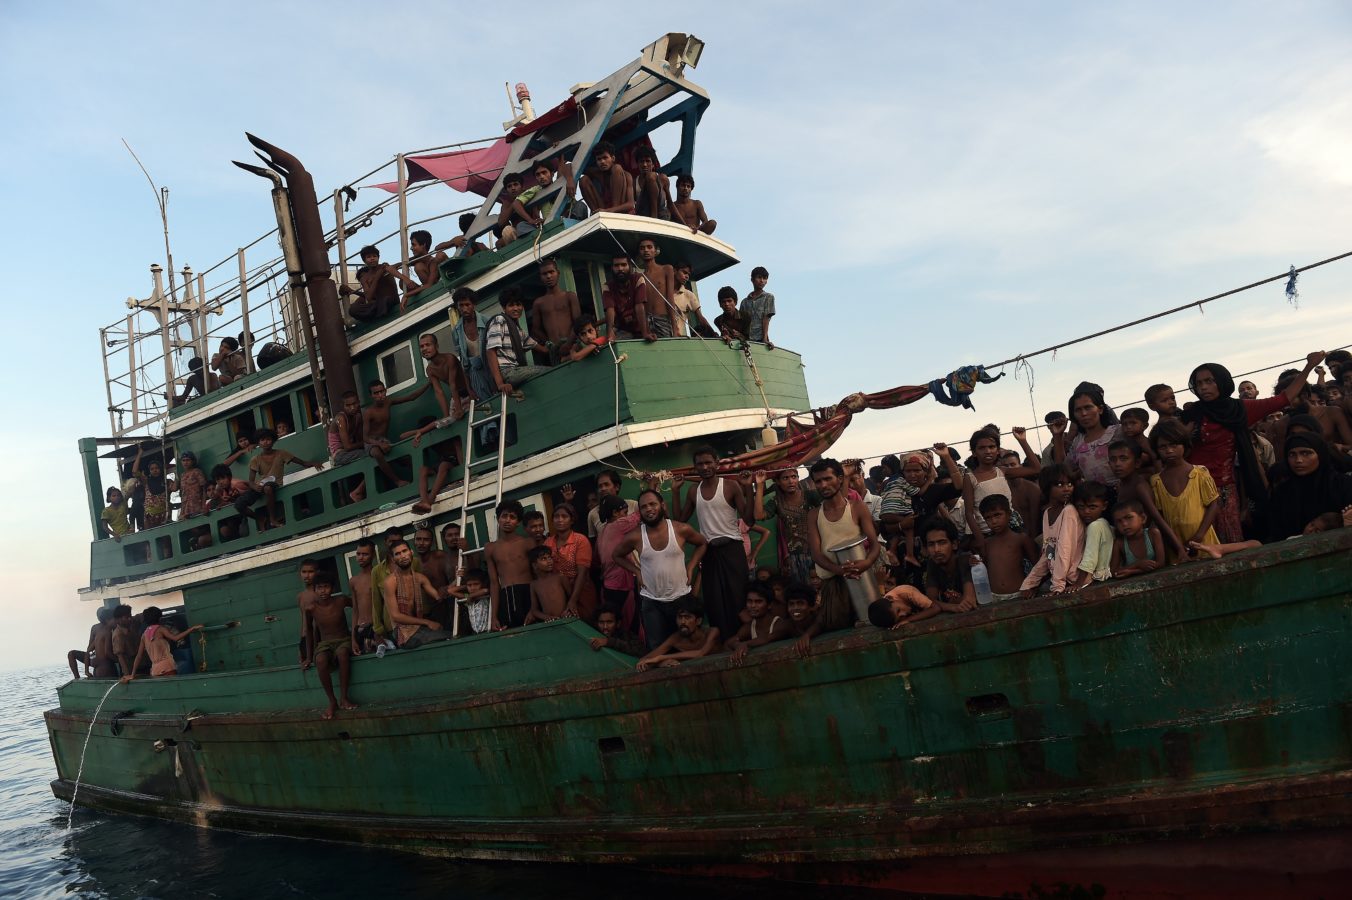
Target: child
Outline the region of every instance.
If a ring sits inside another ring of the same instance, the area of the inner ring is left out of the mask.
[[[676,318],[675,335],[679,337],[692,337],[698,335],[711,335],[716,333],[703,315],[697,295],[689,287],[692,274],[691,264],[682,261],[674,265],[675,288],[672,300],[675,308],[673,312]]]
[[[100,529],[102,537],[111,537],[118,543],[125,534],[131,533],[131,526],[125,496],[118,487],[109,487],[106,492],[106,508],[100,513]]]
[[[701,201],[695,200],[691,197],[695,184],[693,177],[689,174],[681,174],[676,180],[677,197],[671,206],[674,219],[689,227],[693,233],[713,234],[717,225],[716,221],[708,218]]]
[[[317,572],[311,582],[315,598],[303,615],[305,621],[302,627],[308,631],[311,624],[318,632],[318,642],[314,647],[312,655],[304,661],[302,668],[308,668],[311,662],[315,663],[323,689],[328,700],[328,708],[322,718],[332,720],[338,708],[349,711],[358,707],[348,697],[350,678],[351,656],[358,651],[356,638],[349,628],[346,610],[353,606],[351,598],[333,594],[335,584],[333,576],[326,572]],[[331,677],[332,665],[336,659],[340,677],[340,696],[335,700]]]
[[[151,664],[150,673],[152,677],[176,676],[176,664],[172,656],[172,643],[180,641],[194,632],[203,631],[203,625],[193,625],[182,633],[176,633],[161,624],[162,613],[159,608],[152,606],[145,609],[142,614],[143,621],[146,626],[130,672],[122,677],[121,681],[125,684],[135,679],[136,671],[140,668],[143,657],[148,658]]]
[[[1148,523],[1159,531],[1166,543],[1161,546],[1161,555],[1166,548],[1172,550],[1176,557],[1185,554],[1183,544],[1156,507],[1150,481],[1137,469],[1141,458],[1136,445],[1125,439],[1118,439],[1109,444],[1109,464],[1114,476],[1119,479],[1118,501],[1133,500],[1142,508]]]
[[[595,651],[608,648],[630,656],[641,657],[646,653],[646,647],[636,636],[625,632],[619,628],[619,614],[613,607],[605,606],[598,612],[596,628],[603,636],[590,640],[590,646]]]
[[[811,585],[798,582],[787,585],[784,592],[787,608],[789,638],[796,638],[795,649],[799,656],[807,656],[810,652],[810,642],[821,630],[818,618],[817,592]]]
[[[595,320],[590,316],[582,316],[574,322],[573,328],[577,339],[573,348],[569,353],[569,359],[575,362],[586,358],[598,352],[607,345],[608,339],[598,335]]]
[[[283,523],[279,517],[275,493],[282,485],[286,465],[293,462],[300,465],[313,467],[318,471],[323,469],[325,462],[303,460],[287,451],[273,448],[277,435],[269,429],[259,429],[253,437],[261,449],[249,462],[249,490],[235,501],[235,509],[242,514],[254,517],[260,524],[264,524],[263,511],[254,511],[251,507],[261,496],[266,502],[267,527],[280,527]]]
[[[742,625],[736,635],[727,641],[725,649],[731,650],[733,664],[739,665],[744,661],[749,649],[789,637],[788,623],[779,615],[774,614],[771,610],[770,595],[762,588],[753,583],[746,591],[745,608],[749,620]]]
[[[1333,530],[1344,526],[1345,515],[1333,512],[1328,512],[1320,515],[1307,524],[1303,530],[1302,535],[1308,535]]]
[[[489,580],[486,572],[477,568],[466,571],[463,580],[463,585],[449,585],[446,590],[449,595],[464,605],[469,617],[471,628],[477,635],[493,630],[502,630],[502,626],[494,620],[493,605],[489,596]]]
[[[1156,384],[1148,388],[1145,392],[1144,398],[1148,408],[1159,416],[1160,421],[1179,416],[1173,389],[1165,384]]]
[[[182,470],[177,482],[180,499],[180,520],[204,514],[206,510],[207,481],[206,476],[197,463],[196,455],[190,451],[185,451],[178,457]]]
[[[359,254],[364,265],[355,273],[362,287],[355,292],[345,284],[340,287],[339,292],[342,296],[355,295],[360,299],[352,301],[347,310],[351,318],[363,322],[371,322],[384,317],[397,304],[403,309],[407,299],[401,300],[396,281],[401,280],[413,289],[419,285],[400,270],[380,261],[380,250],[373,245],[360,248]]]
[[[938,614],[941,610],[926,594],[908,583],[890,588],[881,599],[872,602],[868,609],[869,622],[876,627],[895,630],[909,623],[925,620]]]
[[[985,537],[982,555],[986,563],[994,601],[1000,602],[1016,599],[1020,596],[1019,589],[1024,577],[1024,563],[1035,564],[1038,558],[1038,550],[1031,537],[1025,532],[1015,532],[1010,529],[1011,511],[1009,499],[1001,494],[990,494],[982,499],[978,508],[991,533]]]
[[[1027,464],[1003,469],[997,465],[1001,450],[999,433],[984,429],[974,432],[968,445],[975,457],[975,465],[967,474],[962,485],[965,520],[978,551],[990,529],[978,515],[980,502],[989,495],[1000,495],[1012,501],[1012,492],[1007,479],[1035,475],[1041,471],[1041,462],[1027,441],[1025,428],[1013,428],[1012,433],[1024,451]],[[1015,528],[1022,523],[1014,522]]]
[[[764,342],[768,350],[773,350],[774,346],[769,335],[771,318],[775,315],[775,299],[773,294],[763,290],[769,279],[768,269],[758,265],[751,272],[752,291],[741,303],[740,312],[747,325],[746,339],[753,342]]]
[[[1150,434],[1151,444],[1161,462],[1161,472],[1152,476],[1150,480],[1154,500],[1163,518],[1178,537],[1188,544],[1217,545],[1221,542],[1212,526],[1219,513],[1219,491],[1207,468],[1188,463],[1184,456],[1191,445],[1191,429],[1180,420],[1166,419],[1156,424]],[[1184,557],[1176,556],[1171,552],[1171,562],[1181,561]]]
[[[749,330],[746,318],[737,308],[738,299],[736,290],[729,285],[719,289],[717,297],[719,305],[723,311],[722,315],[715,318],[713,325],[718,331],[720,336],[724,343],[730,343],[734,340],[745,341]]]
[[[522,520],[523,526],[526,533],[538,546],[544,543],[548,535],[544,515],[541,511],[532,509],[527,511]]]
[[[534,622],[550,622],[563,616],[568,602],[568,591],[556,570],[552,551],[546,546],[535,546],[526,552],[533,576],[530,585],[530,609],[523,624],[529,625]]]
[[[1148,523],[1146,512],[1142,503],[1134,499],[1127,499],[1117,502],[1112,511],[1112,516],[1117,533],[1112,552],[1111,569],[1113,577],[1119,578],[1151,572],[1160,567],[1165,553],[1165,547],[1160,529]]]
[[[1130,442],[1137,450],[1140,455],[1138,467],[1143,475],[1147,476],[1157,471],[1157,462],[1145,434],[1149,424],[1149,415],[1145,409],[1134,407],[1122,412],[1120,416],[1120,439]]]
[[[1077,571],[1073,573],[1066,590],[1072,593],[1090,585],[1095,581],[1106,581],[1112,577],[1111,564],[1114,539],[1112,527],[1104,517],[1108,504],[1108,491],[1105,485],[1092,481],[1083,481],[1074,488],[1073,497],[1076,512],[1081,522],[1085,526],[1083,550]]]
[[[677,631],[637,662],[636,669],[641,672],[655,666],[666,667],[678,666],[683,661],[697,659],[720,651],[722,647],[718,628],[712,626],[705,628],[702,623],[704,611],[701,602],[691,594],[674,600]]]
[[[1050,593],[1062,593],[1079,565],[1083,548],[1084,528],[1079,516],[1070,505],[1074,487],[1073,477],[1068,467],[1062,464],[1053,464],[1042,469],[1039,478],[1046,504],[1043,514],[1043,551],[1037,563],[1021,585],[1020,594],[1025,599],[1031,598],[1045,579],[1050,576]]]
[[[672,218],[669,177],[659,171],[656,152],[650,147],[645,146],[638,149],[634,157],[640,172],[634,176],[634,191],[636,214],[668,221]]]

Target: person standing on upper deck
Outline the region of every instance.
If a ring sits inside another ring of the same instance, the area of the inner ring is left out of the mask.
[[[488,400],[498,393],[488,370],[483,345],[487,329],[486,319],[477,312],[477,294],[472,288],[462,287],[454,291],[453,298],[460,318],[451,334],[456,354],[467,379],[470,391],[476,401]]]
[[[678,521],[689,522],[692,513],[698,516],[698,529],[710,545],[702,570],[702,592],[709,620],[724,634],[735,634],[740,626],[739,613],[744,603],[748,571],[739,520],[753,525],[751,498],[741,482],[735,479],[720,477],[717,471],[718,457],[713,447],[698,447],[693,454],[693,465],[700,480],[682,495],[683,477],[679,474],[673,477],[672,494],[673,508]]]
[[[747,339],[752,342],[764,342],[768,350],[773,350],[774,346],[769,337],[770,321],[775,314],[775,299],[773,294],[764,290],[769,278],[768,270],[764,267],[758,266],[752,270],[751,279],[753,290],[741,302],[740,313],[746,320],[748,327]]]

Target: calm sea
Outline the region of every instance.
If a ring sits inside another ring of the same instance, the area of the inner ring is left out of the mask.
[[[860,897],[860,893],[781,885],[674,878],[611,868],[466,864],[321,842],[220,833],[144,819],[76,810],[72,829],[66,828],[68,805],[53,798],[48,785],[54,774],[41,712],[56,705],[55,690],[70,674],[56,667],[0,675],[0,896],[32,898],[245,898],[263,900],[270,898],[403,897],[413,898],[595,900],[616,897],[656,900],[736,898],[740,900],[795,900],[812,897]]]

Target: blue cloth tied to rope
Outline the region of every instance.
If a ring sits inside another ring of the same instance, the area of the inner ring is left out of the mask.
[[[1003,372],[994,376],[989,375],[984,366],[976,365],[962,366],[942,379],[937,379],[929,383],[928,387],[930,392],[937,401],[947,406],[961,406],[974,411],[970,396],[978,383],[989,384],[1004,376]]]

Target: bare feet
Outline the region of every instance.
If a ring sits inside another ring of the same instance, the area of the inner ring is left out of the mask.
[[[270,519],[270,528],[278,528],[283,526],[285,522],[275,519]]]
[[[913,554],[907,553],[904,558],[904,563],[912,566],[919,567],[920,565],[918,559]]]
[[[342,710],[354,710],[358,708],[357,704],[353,703],[350,699],[343,698],[339,705]]]
[[[364,486],[355,489],[349,493],[349,498],[354,502],[359,502],[365,498],[365,491]]]
[[[326,711],[321,717],[325,720],[331,720],[335,717],[337,708],[336,704],[330,702],[330,704]]]
[[[1202,543],[1197,541],[1189,541],[1187,546],[1191,549],[1198,552],[1206,554],[1214,559],[1220,559],[1223,555],[1219,547]]]

